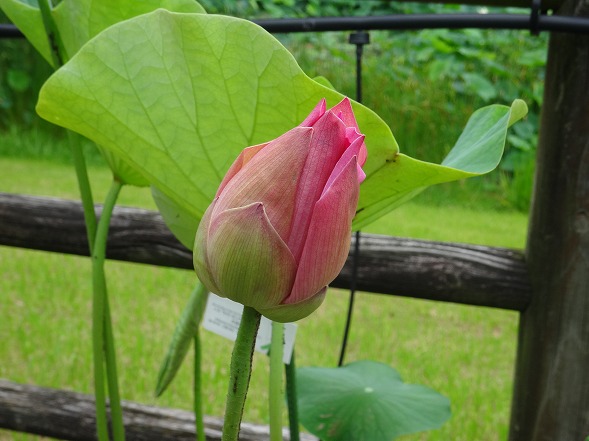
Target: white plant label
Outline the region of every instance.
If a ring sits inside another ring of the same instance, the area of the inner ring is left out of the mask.
[[[220,297],[210,292],[202,323],[204,328],[230,340],[235,341],[240,323],[243,309],[243,305],[226,298]],[[268,354],[271,343],[271,321],[264,317],[262,317],[255,346],[256,350],[261,353]],[[286,323],[284,331],[284,344],[283,363],[290,364],[297,329],[297,325],[293,323]]]

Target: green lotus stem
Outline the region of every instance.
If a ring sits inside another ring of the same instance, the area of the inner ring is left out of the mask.
[[[105,441],[109,440],[106,410],[106,396],[104,386],[106,380],[108,385],[113,425],[113,434],[116,440],[124,440],[124,432],[122,422],[122,413],[118,389],[114,342],[110,312],[106,291],[106,284],[104,272],[104,259],[110,216],[122,184],[117,182],[113,184],[114,196],[109,193],[101,218],[102,229],[106,230],[102,239],[97,236],[97,221],[94,209],[94,203],[85,160],[79,141],[79,137],[70,131],[67,131],[70,147],[72,152],[83,209],[89,249],[92,256],[93,290],[93,354],[96,409],[96,428],[99,441]],[[95,255],[96,242],[103,242],[101,247],[102,263],[96,262]],[[106,376],[104,369],[106,363]],[[110,204],[110,209],[106,208]]]
[[[124,441],[124,432],[116,372],[116,363],[107,295],[107,291],[104,267],[106,255],[106,246],[111,215],[119,193],[123,184],[114,178],[104,203],[101,216],[97,226],[92,255],[93,299],[93,345],[97,424],[97,432],[100,441],[108,439],[108,434],[106,416],[106,400],[104,386],[105,373],[104,368],[105,363],[107,367],[107,380],[111,404],[111,415],[114,439],[118,441]]]
[[[105,309],[106,289],[106,284],[104,272],[104,258],[110,213],[106,223],[105,216],[108,210],[106,202],[101,222],[106,231],[102,240],[102,263],[95,261],[95,242],[99,241],[97,234],[97,221],[94,209],[94,203],[85,160],[77,135],[67,130],[70,147],[72,152],[83,209],[89,249],[92,258],[93,288],[93,350],[94,384],[96,405],[96,426],[98,441],[109,441],[108,426],[106,412],[105,375],[104,366],[106,362],[107,368],[110,400],[113,415],[122,414],[119,410],[120,404],[116,382],[116,365],[114,359],[114,340],[112,336],[112,328],[108,303]],[[113,432],[121,441],[120,432],[121,423],[114,424],[115,419],[113,417]],[[118,188],[111,203],[111,214],[121,185],[117,184]]]
[[[200,340],[200,327],[197,327],[194,337],[194,360],[193,383],[193,408],[195,416],[197,441],[206,441],[206,438],[204,424],[202,400],[202,354]]]
[[[96,426],[98,441],[109,441],[106,405],[105,380],[104,364],[113,367],[115,363],[108,363],[104,350],[110,348],[114,351],[114,346],[112,342],[112,331],[109,311],[104,309],[103,297],[106,289],[103,264],[96,263],[94,257],[92,261],[93,283],[93,350],[94,384],[96,405]],[[97,221],[94,209],[94,202],[87,171],[85,159],[77,135],[67,130],[70,147],[72,152],[83,209],[89,249],[91,256],[95,255],[95,242],[97,235]],[[116,378],[116,370],[108,374],[109,384]],[[116,400],[111,397],[116,391],[110,387],[111,407]],[[110,336],[111,343],[104,342]],[[106,226],[108,234],[108,222]],[[109,315],[105,316],[106,311]]]
[[[284,328],[284,323],[272,322],[272,330],[270,354],[270,373],[269,396],[269,411],[270,441],[282,441],[282,426],[283,404],[283,378],[282,374],[283,362]]]
[[[51,51],[52,58],[56,68],[57,68],[64,64],[67,60],[64,46],[58,28],[53,19],[51,12],[52,6],[50,0],[38,0],[38,4],[41,14],[43,23]]]
[[[81,197],[87,233],[90,255],[92,255],[96,234],[97,222],[94,207],[94,202],[88,175],[85,158],[79,142],[80,137],[67,129],[67,134],[72,155],[74,162],[78,185]]]
[[[290,441],[300,441],[298,410],[296,379],[295,350],[292,351],[290,364],[285,364],[286,390],[286,394],[288,411],[290,435]]]
[[[202,320],[206,303],[208,298],[208,292],[199,281],[193,293],[200,302],[199,312],[197,316],[193,318],[196,328],[194,332],[194,369],[193,376],[194,388],[193,392],[194,408],[197,441],[206,441],[204,422],[204,417],[202,401],[202,348],[200,340],[200,323]]]
[[[259,312],[252,308],[245,306],[237,336],[232,354],[230,369],[230,380],[228,390],[223,428],[222,441],[237,441],[239,434],[241,421],[251,374],[252,361],[256,338],[260,322],[261,316]]]
[[[114,440],[121,441],[125,441],[125,433],[123,421],[121,401],[118,384],[118,376],[116,362],[116,356],[110,311],[110,307],[108,297],[105,292],[104,300],[105,302],[104,328],[105,343],[104,345],[107,376],[107,380],[109,399],[111,414],[112,431]]]
[[[93,296],[92,319],[93,364],[94,370],[94,388],[96,407],[96,428],[99,441],[109,441],[106,411],[105,372],[105,358],[103,350],[104,326],[104,300],[103,293],[106,288],[104,278],[96,276],[97,271],[96,269],[100,264],[95,260],[93,260]]]
[[[93,290],[92,325],[93,358],[94,378],[94,386],[96,413],[96,424],[97,436],[99,441],[109,441],[106,411],[106,402],[104,360],[103,344],[104,330],[104,302],[103,293],[106,288],[104,278],[95,276],[96,269],[99,265],[96,260],[93,260]]]

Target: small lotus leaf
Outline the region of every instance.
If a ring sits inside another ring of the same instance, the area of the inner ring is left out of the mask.
[[[307,367],[297,369],[298,402],[300,421],[305,428],[324,441],[390,441],[401,435],[438,428],[451,416],[449,399],[424,386],[404,383],[396,370],[384,364],[372,361],[358,361],[339,368],[325,368]]]

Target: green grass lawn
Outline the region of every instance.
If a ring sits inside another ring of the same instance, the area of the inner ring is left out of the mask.
[[[451,398],[453,412],[451,420],[439,430],[401,438],[405,441],[493,441],[506,439],[517,331],[517,314],[513,312],[372,294],[358,296],[347,360],[373,359],[395,366],[407,382],[425,384]],[[0,377],[19,382],[69,389],[90,393],[92,388],[90,325],[90,266],[87,258],[0,247],[0,306]],[[185,365],[168,391],[159,400],[153,397],[156,375],[178,316],[196,280],[193,272],[111,261],[106,264],[119,362],[121,390],[124,399],[187,409],[191,407],[191,379],[189,366]],[[385,234],[520,248],[525,244],[526,215],[501,208],[501,203],[485,193],[479,193],[465,202],[466,191],[457,185],[438,189],[400,208],[371,226],[367,231]],[[346,309],[347,293],[333,289],[324,304],[316,313],[300,322],[297,337],[298,365],[334,366],[337,362]],[[78,198],[73,170],[64,164],[0,157],[0,191]],[[220,416],[223,410],[231,343],[205,331],[203,336],[205,413]],[[250,392],[244,420],[262,422],[267,420],[266,393],[267,358],[256,354]],[[147,189],[124,188],[120,204],[154,207]],[[103,199],[109,185],[109,173],[104,167],[96,166],[90,169],[98,201]],[[39,437],[0,432],[0,440],[31,440]],[[450,199],[455,194],[461,195],[457,202]]]

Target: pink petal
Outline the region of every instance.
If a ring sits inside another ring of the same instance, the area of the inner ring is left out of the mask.
[[[299,260],[304,246],[313,208],[320,197],[330,175],[337,162],[348,146],[343,122],[329,110],[313,127],[313,135],[309,153],[300,178],[293,215],[293,219],[287,243],[297,261]]]
[[[219,289],[216,284],[212,275],[209,270],[209,264],[207,254],[210,220],[211,222],[211,215],[214,209],[217,199],[215,199],[205,212],[198,227],[195,240],[193,254],[193,262],[196,274],[199,279],[209,291],[218,293]]]
[[[364,144],[364,136],[360,134],[345,151],[338,161],[331,174],[323,190],[322,195],[327,191],[333,182],[342,171],[348,164],[353,156],[358,157],[359,152],[361,148]],[[362,180],[366,177],[362,170],[362,174],[357,177]],[[361,168],[357,166],[361,172]]]
[[[346,135],[351,145],[358,137],[362,137],[364,140],[364,135],[360,133],[353,127],[348,127],[346,130]],[[365,164],[367,157],[367,151],[365,143],[363,143],[358,152],[358,162],[360,168]]]
[[[349,98],[345,97],[338,104],[330,109],[333,113],[337,115],[344,123],[348,127],[354,127],[359,133],[360,131],[354,115]]]
[[[365,143],[363,143],[363,144],[359,151],[358,156],[358,163],[359,167],[363,167],[366,162],[367,158],[367,149]]]
[[[219,290],[218,294],[248,306],[256,308],[267,308],[280,304],[290,291],[296,270],[296,263],[288,248],[272,226],[261,203],[254,203],[247,206],[228,210],[214,216],[210,224],[207,254],[210,271]]]
[[[357,139],[358,137],[363,136],[362,134],[358,132],[358,130],[354,127],[347,127],[346,130],[346,137],[350,143],[351,143]]]
[[[332,281],[339,273],[345,262],[349,251],[351,236],[351,225],[357,205],[359,190],[356,158],[353,157],[314,207],[313,216],[302,255],[299,264],[292,292],[283,303],[292,304],[302,301],[317,292]]]
[[[310,127],[314,125],[325,112],[326,108],[326,101],[323,97],[316,106],[307,117],[298,127]]]
[[[280,236],[286,240],[290,231],[299,179],[308,156],[314,129],[298,127],[287,132],[283,135],[267,144],[265,148],[251,158],[243,167],[225,186],[219,197],[219,201],[214,214],[233,208],[244,206],[256,202],[262,202],[272,224]]]
[[[357,164],[357,168],[358,184],[360,184],[366,179],[366,175],[363,170],[359,164]]]
[[[268,145],[268,143],[265,143],[257,145],[248,147],[243,150],[234,162],[226,173],[216,193],[216,198],[220,194],[227,184],[258,152]]]
[[[354,114],[350,101],[346,96],[342,101],[332,108],[331,110],[338,115],[342,115],[340,117],[346,126],[352,128],[356,129],[356,133],[360,134],[361,133]],[[367,150],[365,144],[360,150],[358,157],[358,162],[360,166],[364,165],[367,158]]]

